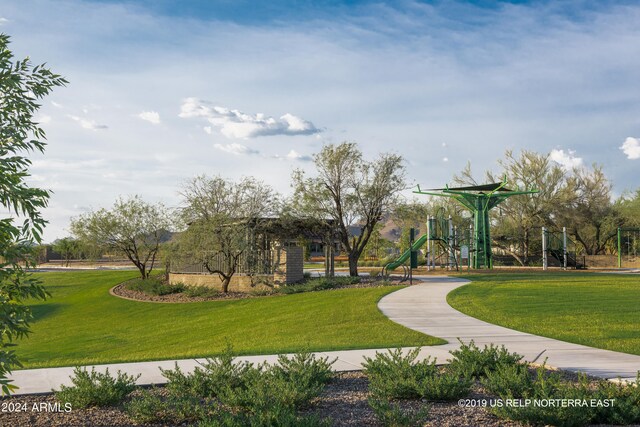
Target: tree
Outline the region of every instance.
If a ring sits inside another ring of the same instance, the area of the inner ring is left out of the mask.
[[[355,143],[344,142],[338,145],[326,145],[314,158],[317,176],[308,178],[303,170],[297,169],[293,174],[294,202],[297,210],[302,215],[323,219],[333,219],[342,248],[348,255],[350,276],[357,276],[357,262],[373,233],[376,225],[396,202],[398,193],[405,188],[405,170],[401,156],[389,153],[381,154],[375,161],[365,161],[361,152]],[[350,227],[357,227],[358,231],[354,237],[350,231]]]
[[[623,223],[624,226],[631,227],[640,227],[640,188],[632,194],[624,194],[616,200],[614,208]]]
[[[236,183],[218,176],[211,178],[203,175],[195,178],[185,184],[181,193],[184,205],[181,214],[186,229],[181,235],[177,257],[183,262],[201,264],[209,273],[218,275],[222,283],[222,292],[227,293],[232,277],[241,269],[243,260],[254,255],[255,244],[253,231],[259,228],[269,217],[277,214],[279,203],[279,195],[269,186],[251,177],[245,177]],[[256,267],[255,263],[247,262],[249,268]]]
[[[6,378],[13,368],[21,366],[13,348],[17,339],[26,337],[30,331],[29,322],[32,317],[31,309],[23,304],[29,298],[45,299],[48,294],[38,280],[26,272],[23,266],[35,265],[32,250],[41,240],[42,231],[46,223],[39,211],[48,205],[49,191],[31,187],[26,182],[31,162],[24,154],[33,151],[44,152],[46,135],[44,131],[33,118],[40,105],[38,101],[51,92],[54,87],[66,85],[67,81],[43,66],[32,66],[29,59],[13,61],[13,55],[9,47],[10,38],[0,33],[0,205],[23,219],[22,225],[17,225],[14,218],[0,218],[0,384],[3,394],[9,394],[17,388]]]
[[[151,204],[143,201],[138,195],[125,200],[121,198],[116,201],[110,210],[104,209],[87,213],[71,220],[71,232],[79,240],[89,245],[94,245],[113,251],[127,257],[136,267],[139,271],[142,279],[148,278],[155,264],[161,243],[169,239],[173,222],[170,211],[161,203]]]
[[[594,255],[604,253],[607,247],[617,235],[617,228],[620,224],[615,211],[611,195],[612,185],[604,173],[601,166],[594,164],[591,169],[585,167],[575,168],[570,179],[574,193],[572,202],[558,208],[559,216],[577,242],[581,244],[588,255]]]
[[[58,239],[52,243],[52,250],[61,255],[64,262],[65,266],[69,266],[70,258],[78,257],[80,250],[80,246],[77,240],[69,237],[64,237],[66,238]]]

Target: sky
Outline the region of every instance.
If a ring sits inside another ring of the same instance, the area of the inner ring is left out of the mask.
[[[386,151],[404,155],[409,181],[425,188],[442,187],[470,161],[478,177],[487,169],[496,171],[506,149],[544,152],[564,167],[600,164],[613,182],[615,195],[640,187],[640,6],[637,2],[557,1],[529,2],[320,1],[300,0],[259,2],[240,0],[197,1],[135,0],[1,0],[0,5],[0,32],[10,34],[15,57],[29,56],[35,65],[44,62],[71,82],[44,99],[37,117],[48,135],[45,155],[32,154],[31,184],[54,191],[44,217],[50,221],[44,235],[45,242],[68,235],[69,219],[88,211],[111,206],[118,196],[141,195],[145,200],[179,207],[181,185],[198,174],[220,175],[234,180],[251,174],[289,195],[291,171],[297,168],[313,171],[311,156],[325,145],[355,140],[369,160]]]

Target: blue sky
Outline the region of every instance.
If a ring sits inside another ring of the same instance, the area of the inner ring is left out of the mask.
[[[441,187],[470,160],[478,176],[486,169],[498,170],[496,162],[506,149],[550,152],[564,165],[601,163],[614,182],[616,194],[640,187],[640,87],[637,83],[640,64],[640,7],[631,2],[390,2],[362,1],[344,2],[158,1],[4,0],[0,8],[0,31],[12,35],[12,47],[17,56],[29,55],[35,63],[46,62],[71,82],[46,100],[39,116],[50,140],[45,156],[34,155],[33,183],[55,191],[46,215],[50,221],[45,240],[65,236],[69,218],[93,208],[110,206],[118,195],[141,194],[145,199],[178,206],[180,184],[198,173],[219,174],[232,178],[253,174],[284,193],[289,192],[289,177],[294,168],[312,169],[308,158],[325,144],[356,140],[369,158],[388,150],[405,155],[410,179],[425,186]]]

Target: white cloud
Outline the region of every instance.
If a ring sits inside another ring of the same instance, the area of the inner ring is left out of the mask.
[[[634,159],[640,159],[640,138],[627,137],[626,139],[620,148],[624,153],[628,159],[636,160]]]
[[[213,130],[211,126],[206,126],[204,128],[203,126],[203,130],[206,131],[204,132],[210,135],[213,133]]]
[[[54,101],[51,101],[51,103],[54,107],[59,108],[64,108],[63,105]]]
[[[3,17],[0,17],[0,26],[5,24],[9,22],[9,20]]]
[[[79,123],[82,128],[92,130],[99,130],[108,129],[108,126],[103,124],[99,124],[93,120],[91,120],[83,118],[73,115],[68,115],[69,118]]]
[[[144,111],[137,115],[137,117],[141,119],[149,122],[153,124],[160,124],[160,117],[158,112],[152,111]]]
[[[448,162],[449,161],[448,157],[444,157],[442,160],[442,162]]]
[[[261,136],[286,135],[311,135],[321,132],[313,123],[291,114],[287,113],[278,119],[259,113],[253,115],[244,113],[238,110],[233,110],[225,107],[215,106],[206,101],[191,97],[184,100],[178,117],[187,118],[204,118],[211,124],[219,128],[221,133],[229,138],[253,138]]]
[[[307,155],[303,155],[299,153],[292,149],[287,155],[286,158],[290,160],[305,161],[311,161],[312,157]]]
[[[243,155],[258,154],[258,151],[237,143],[228,144],[224,145],[220,144],[215,144],[214,147],[219,150],[236,155]]]
[[[575,156],[575,150],[569,150],[568,149],[566,153],[563,149],[553,149],[550,153],[550,159],[557,163],[565,170],[571,170],[577,167],[580,167],[583,163],[583,159],[579,157]]]

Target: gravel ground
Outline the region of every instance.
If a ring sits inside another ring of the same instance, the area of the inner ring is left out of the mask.
[[[57,400],[51,395],[3,398],[0,402],[0,426],[22,427],[57,426],[103,426],[120,427],[136,425],[121,408],[96,408],[58,412],[39,407],[44,403],[54,405]],[[360,372],[346,372],[339,374],[325,389],[322,395],[313,401],[311,406],[302,412],[317,413],[322,417],[331,417],[334,426],[380,426],[367,403],[368,394],[367,390],[368,382],[364,374]],[[454,426],[458,427],[469,426],[521,426],[521,424],[501,420],[482,408],[469,408],[459,407],[456,402],[450,403],[431,402],[430,416],[425,426]],[[402,403],[404,408],[416,409],[428,403],[417,401],[407,401]],[[486,397],[478,387],[469,398],[479,399]],[[146,426],[159,426],[164,424],[142,424]]]

